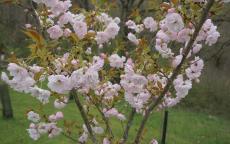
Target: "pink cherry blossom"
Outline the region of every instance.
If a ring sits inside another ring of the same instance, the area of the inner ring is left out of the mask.
[[[62,37],[63,33],[63,31],[60,26],[56,25],[53,26],[48,29],[47,30],[48,34],[49,33],[51,39],[60,39],[58,38]]]
[[[87,24],[84,22],[80,21],[76,21],[73,26],[73,28],[75,32],[79,39],[83,39],[84,37],[87,33]]]
[[[151,17],[146,17],[143,22],[145,27],[145,28],[149,29],[150,32],[155,32],[156,31],[158,26],[157,27],[157,22]]]

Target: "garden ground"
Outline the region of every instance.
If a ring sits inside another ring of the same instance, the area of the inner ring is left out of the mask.
[[[225,119],[205,114],[193,112],[176,108],[169,111],[169,118],[167,138],[167,144],[230,144],[230,121]],[[42,138],[36,141],[31,140],[27,134],[26,129],[30,124],[26,118],[26,111],[37,108],[39,105],[36,100],[32,97],[24,94],[19,94],[15,92],[11,92],[11,96],[14,113],[14,120],[4,120],[0,115],[0,144],[77,144],[69,139],[62,135],[53,139],[48,139],[47,136],[42,136]],[[159,140],[161,131],[162,123],[162,113],[157,113],[152,115],[151,119],[149,121],[145,131],[150,131],[144,134],[145,141],[141,142],[144,144],[148,144],[150,140],[154,137]],[[71,120],[76,120],[79,127],[81,122],[81,118],[75,105],[72,101],[63,111],[66,119]],[[114,133],[119,138],[122,134],[117,127],[121,127],[120,122],[114,119],[111,120],[112,124]],[[137,116],[134,121],[135,126],[131,131],[129,140],[133,140],[139,123],[141,119],[141,116]],[[54,109],[50,106],[45,107],[45,111],[51,114]],[[78,133],[74,131],[73,135],[76,139],[78,137]]]

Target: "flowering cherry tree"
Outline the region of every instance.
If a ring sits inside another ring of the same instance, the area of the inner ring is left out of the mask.
[[[127,143],[129,131],[132,126],[132,122],[136,115],[142,115],[143,117],[135,138],[134,143],[139,144],[142,138],[143,130],[151,114],[156,111],[175,106],[187,95],[193,84],[198,82],[204,66],[204,62],[199,53],[205,45],[211,46],[216,43],[220,35],[216,26],[212,23],[210,9],[222,6],[227,0],[223,1],[205,0],[179,1],[172,1],[168,3],[163,3],[159,5],[160,9],[158,10],[159,16],[155,17],[149,15],[144,18],[134,19],[121,19],[118,17],[113,17],[107,14],[108,10],[97,8],[90,10],[79,9],[74,11],[70,0],[33,0],[37,5],[36,14],[42,29],[45,30],[46,34],[42,34],[30,24],[26,24],[24,32],[32,41],[28,47],[31,49],[31,54],[26,58],[13,59],[8,65],[8,73],[2,72],[1,78],[12,88],[16,91],[26,93],[31,95],[40,102],[42,106],[52,103],[57,112],[50,115],[46,114],[44,110],[35,109],[31,110],[27,113],[27,119],[32,122],[27,130],[32,139],[37,140],[42,136],[48,135],[49,139],[65,132],[65,127],[59,127],[58,122],[65,117],[61,111],[68,103],[70,96],[73,96],[75,102],[84,122],[81,128],[77,129],[82,134],[78,137],[77,141],[81,143],[88,143],[88,142],[108,144],[117,143]],[[123,137],[116,137],[113,133],[110,121],[112,117],[126,124],[123,133]],[[122,111],[121,107],[127,109],[130,107],[130,114],[128,115]],[[97,109],[100,119],[90,112],[94,110],[92,109]],[[150,143],[157,144],[157,142],[154,138]],[[72,138],[68,134],[67,137]]]

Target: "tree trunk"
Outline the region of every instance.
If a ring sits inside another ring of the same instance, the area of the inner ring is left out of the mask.
[[[166,137],[167,131],[168,117],[168,110],[166,110],[164,111],[164,115],[163,128],[162,133],[161,144],[166,144]]]
[[[2,109],[3,111],[2,110],[3,116],[4,118],[9,119],[13,118],[13,112],[11,103],[11,99],[10,98],[8,86],[6,84],[0,83],[0,97],[2,105]]]

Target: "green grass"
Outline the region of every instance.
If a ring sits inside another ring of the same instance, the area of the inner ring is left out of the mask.
[[[167,138],[167,144],[230,144],[230,122],[224,119],[200,113],[196,113],[185,110],[177,109],[172,109],[169,113],[169,118]],[[48,139],[45,135],[40,139],[38,141],[34,141],[30,139],[26,131],[29,124],[28,120],[26,118],[26,111],[29,109],[35,109],[39,106],[36,100],[30,96],[23,94],[19,94],[15,92],[11,92],[11,96],[14,113],[14,120],[5,120],[0,116],[0,144],[77,144],[63,136],[59,136],[52,139]],[[145,130],[143,144],[148,144],[150,140],[154,137],[159,140],[161,131],[162,119],[162,113],[157,113],[152,115],[151,119],[149,120]],[[77,109],[74,103],[72,101],[64,110],[64,114],[66,119],[71,120],[75,120],[80,127],[82,121]],[[134,126],[131,130],[129,144],[133,140],[138,127],[138,125],[141,119],[140,115],[134,118]],[[121,126],[120,122],[112,118],[112,125],[114,133],[118,137],[122,135],[120,130]],[[46,112],[51,114],[53,111],[52,105],[45,107]],[[74,135],[77,139],[78,133],[76,131]]]

